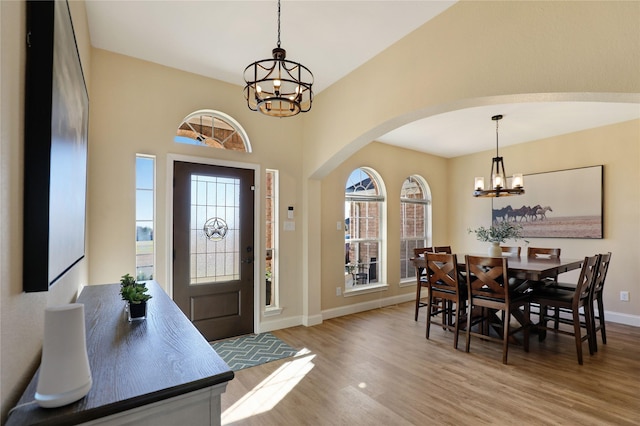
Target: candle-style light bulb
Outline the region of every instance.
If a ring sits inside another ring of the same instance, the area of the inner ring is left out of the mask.
[[[523,181],[523,175],[521,174],[515,174],[514,173],[512,183],[513,181],[513,188],[521,188],[524,186]]]

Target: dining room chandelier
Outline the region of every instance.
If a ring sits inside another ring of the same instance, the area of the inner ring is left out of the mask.
[[[258,111],[268,116],[281,117],[288,117],[296,115],[301,112],[307,112],[311,109],[313,98],[312,86],[313,82],[313,75],[308,68],[299,63],[286,60],[286,50],[281,48],[280,33],[280,0],[278,0],[277,47],[272,50],[273,59],[265,59],[254,62],[244,69],[244,79],[246,83],[244,94],[248,107],[253,111]]]
[[[491,177],[491,188],[485,190],[484,177],[475,177],[474,192],[473,197],[500,197],[518,195],[524,194],[523,174],[514,174],[512,178],[511,187],[508,187],[505,177],[503,158],[499,156],[498,145],[498,122],[504,117],[501,115],[496,115],[491,118],[496,122],[496,157],[492,158]]]

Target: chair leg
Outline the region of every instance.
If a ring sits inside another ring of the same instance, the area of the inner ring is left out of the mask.
[[[420,304],[421,296],[421,290],[422,286],[419,280],[418,279],[417,286],[416,298],[415,307],[415,316],[414,320],[418,322],[418,316]]]
[[[580,316],[577,310],[573,312],[573,316],[574,336],[575,338],[577,355],[579,364],[583,366],[582,345],[581,331],[580,320]]]
[[[529,347],[530,329],[531,325],[530,310],[530,306],[528,302],[524,306],[524,315],[525,323],[523,326],[524,341],[523,344],[525,352],[529,352]]]
[[[467,317],[466,338],[466,343],[465,352],[469,353],[470,347],[470,336],[471,330],[472,314],[473,308],[471,302],[471,298],[467,307]]]
[[[503,313],[503,364],[507,364],[508,349],[509,333],[510,310],[508,306],[507,306]]]
[[[606,335],[605,322],[604,309],[602,295],[601,295],[597,298],[598,308],[598,316],[600,328],[601,336],[603,344],[606,344]],[[594,338],[596,337],[594,334]]]
[[[443,305],[441,306],[442,312],[442,328],[443,330],[447,330],[447,326],[452,324],[449,318],[450,314],[451,304],[451,301],[449,300],[443,299],[439,302]]]
[[[557,330],[558,330],[559,326],[559,320],[560,312],[560,308],[556,307],[554,309],[554,329]]]
[[[585,314],[585,323],[589,328],[590,337],[589,341],[590,347],[590,354],[593,355],[597,350],[597,335],[596,331],[597,327],[596,325],[595,308],[595,301],[590,299],[588,306],[584,306]],[[587,316],[587,309],[589,314]]]
[[[593,355],[597,350],[596,346],[597,344],[595,336],[595,320],[593,314],[594,310],[592,301],[589,302],[584,308],[585,323],[588,335],[587,338],[588,338],[589,350],[590,355]]]
[[[547,311],[547,306],[541,304],[540,303],[539,308],[538,339],[540,342],[545,340],[546,336]]]
[[[457,349],[458,345],[458,340],[460,325],[460,304],[456,302],[455,307],[455,317],[454,315],[455,320],[454,329],[454,349]]]
[[[426,339],[429,339],[430,335],[430,331],[432,312],[432,306],[434,301],[431,296],[431,294],[429,294],[429,296],[427,308],[426,329]]]

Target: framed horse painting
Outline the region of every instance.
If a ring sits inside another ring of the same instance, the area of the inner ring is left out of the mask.
[[[85,231],[89,101],[73,28],[68,1],[29,1],[26,6],[27,16],[26,74],[25,79],[24,170],[23,288],[25,292],[46,291],[85,257]]]
[[[522,225],[523,237],[540,238],[568,238],[599,239],[603,238],[603,165],[526,175],[525,178],[525,194],[519,196],[494,198],[492,206],[492,219],[494,223],[501,221],[510,221]]]

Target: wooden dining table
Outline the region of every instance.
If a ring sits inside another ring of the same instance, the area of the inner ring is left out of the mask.
[[[584,259],[558,258],[531,257],[523,256],[518,257],[509,255],[507,264],[509,276],[520,279],[525,279],[535,281],[540,281],[546,278],[554,277],[561,273],[567,272],[581,268]],[[421,256],[410,259],[417,270],[426,268],[426,259]],[[463,271],[466,267],[465,262],[465,254],[457,254],[458,265]],[[486,256],[482,254],[470,253],[468,255],[479,256]]]
[[[546,278],[556,277],[560,274],[581,268],[585,259],[556,258],[534,257],[520,256],[503,256],[507,258],[508,276],[520,280],[541,281]],[[410,259],[416,269],[416,277],[418,281],[426,268],[426,261],[425,257],[420,256]],[[458,267],[460,271],[466,271],[465,254],[457,254]],[[525,324],[525,320],[520,311],[515,311],[511,313],[521,324]],[[469,255],[478,256],[487,256],[483,254],[469,253]],[[520,343],[512,337],[510,339],[515,343]]]

